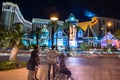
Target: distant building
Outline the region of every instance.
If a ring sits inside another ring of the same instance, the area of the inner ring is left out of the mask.
[[[93,22],[93,23],[96,22],[96,24],[92,25],[93,30],[94,30],[97,35],[98,36],[102,37],[108,33],[109,32],[111,32],[113,35],[117,29],[120,29],[120,20],[110,18],[100,17],[93,17],[94,21]],[[94,18],[95,18],[96,19],[94,19]]]
[[[91,47],[99,47],[97,46],[101,45],[101,39],[109,32],[111,32],[112,35],[117,29],[120,29],[120,20],[110,18],[100,17],[93,17],[91,21],[81,22],[79,22],[79,20],[75,18],[75,16],[71,13],[68,18],[64,21],[57,21],[56,25],[54,25],[56,29],[56,30],[53,35],[53,31],[51,29],[53,26],[52,21],[49,19],[44,19],[34,18],[33,17],[32,22],[25,20],[19,9],[18,5],[10,2],[3,2],[2,6],[2,10],[1,19],[3,22],[6,28],[12,27],[13,25],[17,23],[21,23],[24,27],[23,31],[30,32],[32,31],[33,33],[34,34],[30,35],[27,33],[24,36],[23,34],[25,45],[29,46],[30,45],[35,44],[37,43],[36,38],[37,40],[36,33],[38,29],[42,30],[37,34],[39,34],[38,38],[39,42],[38,40],[40,46],[44,46],[44,45],[50,48],[51,47],[53,38],[54,38],[53,44],[57,46],[57,47],[60,51],[64,50],[68,50],[69,48],[74,49],[78,48],[80,45],[84,43],[90,46]],[[63,23],[68,21],[69,25],[66,31],[62,29],[64,28],[60,27],[65,24]],[[80,29],[76,28],[79,27]],[[54,35],[53,36],[53,37],[50,36]]]
[[[49,26],[51,24],[51,20],[49,19],[43,19],[37,18],[33,18],[32,21],[32,31],[36,31],[37,28],[43,28],[45,26],[43,25]],[[62,21],[57,21],[57,25],[63,25],[65,23]]]
[[[24,31],[29,32],[27,31],[31,31],[31,29],[32,23],[24,19],[24,18],[19,9],[18,5],[10,2],[3,2],[2,7],[1,19],[3,22],[6,28],[12,27],[15,23],[22,23],[24,27]]]
[[[96,33],[91,29],[93,28],[90,28],[89,24],[85,32],[83,40],[85,44],[89,45],[91,47],[97,47],[98,43],[97,42],[98,39]]]
[[[68,18],[69,19],[64,20],[70,24],[69,27],[69,47],[73,47],[73,48],[77,47],[77,43],[76,36],[77,32],[76,27],[78,23],[79,20],[75,18],[75,16],[71,13]]]
[[[77,25],[81,27],[84,31],[86,30],[88,25],[91,27],[98,37],[102,37],[109,32],[111,32],[113,35],[114,33],[117,29],[120,29],[120,20],[110,18],[102,17],[93,17],[91,21],[81,22],[80,21]]]

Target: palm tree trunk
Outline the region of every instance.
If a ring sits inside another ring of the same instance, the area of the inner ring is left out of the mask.
[[[36,34],[36,45],[39,45],[39,34]]]
[[[15,62],[16,62],[17,58],[17,54],[19,50],[19,47],[15,45],[14,47],[13,45],[13,47],[10,54],[9,60]]]
[[[70,39],[69,41],[70,36],[69,31],[67,32],[68,38],[68,52],[69,50],[69,43]]]
[[[58,42],[58,31],[57,29],[56,41],[56,50],[58,50],[58,44],[57,46]]]

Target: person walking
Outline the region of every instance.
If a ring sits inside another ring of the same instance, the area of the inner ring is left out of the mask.
[[[47,49],[42,48],[40,54],[41,52],[40,57],[40,67],[39,80],[48,80],[48,66],[49,68],[48,64],[49,62],[47,53]]]
[[[65,57],[63,53],[59,56],[60,71],[60,75],[61,74],[63,75],[59,77],[62,77],[61,80],[63,80],[65,78],[67,78],[67,79],[68,80],[68,78],[71,78],[70,80],[72,79],[71,75],[72,75],[71,72],[67,67],[65,63]],[[62,79],[62,78],[63,78],[63,79]],[[65,80],[66,80],[66,79],[65,79]]]
[[[53,80],[54,80],[55,76],[55,69],[57,62],[57,57],[59,56],[59,52],[55,50],[55,46],[52,46],[52,50],[51,48],[48,52],[48,55],[49,64],[48,73],[48,80],[50,80],[51,77],[51,75]],[[51,72],[51,70],[52,70],[52,71]],[[52,72],[52,75],[51,74]]]
[[[27,67],[28,71],[29,69],[28,74],[28,78],[27,76],[28,80],[38,80],[36,76],[37,74],[37,69],[39,62],[39,56],[38,51],[39,53],[39,47],[37,46],[35,46],[33,51],[31,52],[30,59],[28,60]]]

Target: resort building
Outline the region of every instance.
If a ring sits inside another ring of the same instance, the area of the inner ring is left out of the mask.
[[[116,29],[120,29],[120,20],[117,20],[117,19],[105,18],[105,17],[97,17],[96,16],[92,18],[91,21],[86,21],[86,22],[79,22],[79,20],[75,18],[75,16],[71,13],[69,16],[68,19],[66,19],[65,21],[57,21],[56,24],[52,24],[52,21],[50,19],[40,19],[40,18],[34,18],[32,19],[32,22],[28,21],[24,19],[23,15],[21,13],[17,4],[11,3],[10,2],[3,2],[3,4],[2,4],[2,14],[1,14],[1,18],[6,28],[12,27],[14,24],[19,23],[23,24],[24,27],[24,29],[23,29],[26,33],[23,35],[23,42],[26,46],[33,45],[33,44],[37,44],[37,40],[38,40],[38,44],[39,46],[46,46],[46,47],[51,48],[52,45],[55,45],[57,50],[59,50],[59,51],[69,51],[70,49],[75,50],[75,49],[80,48],[81,44],[85,44],[85,45],[88,45],[90,48],[98,48],[98,47],[101,48],[101,47],[107,47],[107,46],[105,46],[105,44],[108,45],[107,43],[104,42],[108,41],[104,39],[106,35],[108,35],[108,37],[111,37],[114,33],[116,31]],[[111,43],[108,44],[112,44],[114,47],[116,45],[118,46],[119,43],[116,44],[115,42],[115,38],[114,38],[114,41],[113,41],[113,38],[109,38],[109,40],[111,40]],[[65,26],[65,23],[68,23],[68,28],[64,29],[65,27],[62,26]],[[112,40],[115,44],[112,44]],[[32,34],[28,34],[28,32]],[[54,30],[53,30],[53,27],[54,27]]]

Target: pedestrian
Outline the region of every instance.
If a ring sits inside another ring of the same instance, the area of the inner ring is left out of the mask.
[[[42,48],[40,54],[41,52],[40,59],[40,69],[39,80],[48,80],[48,69],[49,65],[48,67],[49,62],[47,53],[47,49]]]
[[[38,80],[36,76],[37,74],[37,68],[39,64],[39,56],[38,51],[39,53],[39,47],[36,45],[34,48],[34,49],[31,53],[30,57],[27,64],[27,69],[29,70],[28,73],[28,80]]]
[[[64,54],[61,54],[59,57],[60,70],[60,73],[66,75],[67,75],[67,79],[70,78],[71,78],[71,72],[67,67],[65,63],[65,58]]]
[[[55,46],[52,46],[52,49],[51,49],[48,51],[49,68],[48,68],[48,80],[50,80],[51,76],[52,76],[52,79],[54,79],[55,78],[55,68],[57,63],[57,58],[59,56],[59,52],[55,50]],[[51,72],[52,72],[52,75],[51,75]],[[53,70],[51,71],[51,70]]]

